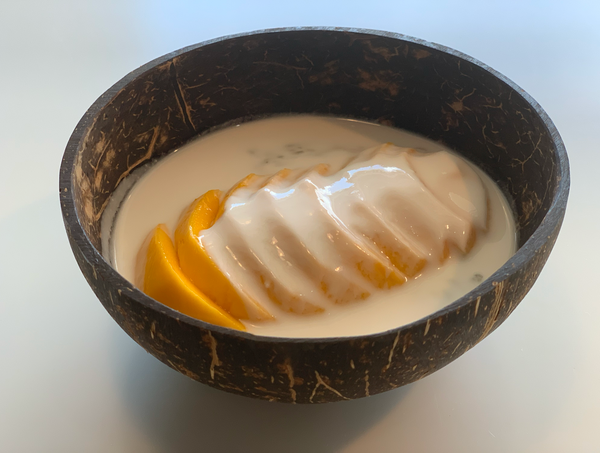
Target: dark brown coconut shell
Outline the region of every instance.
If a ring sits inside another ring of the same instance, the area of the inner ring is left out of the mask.
[[[550,253],[563,220],[569,188],[567,153],[554,125],[537,103],[511,81],[479,62],[454,50],[400,35],[373,31],[328,29],[284,29],[238,35],[195,45],[159,58],[124,77],[97,100],[77,125],[64,154],[60,177],[60,197],[66,230],[75,256],[84,275],[107,311],[136,342],[164,363],[199,382],[240,395],[285,402],[316,403],[358,398],[383,392],[420,379],[452,362],[492,332],[510,315],[534,283]],[[379,334],[346,338],[308,339],[265,338],[214,326],[178,313],[149,298],[120,276],[101,256],[100,220],[110,195],[127,174],[151,160],[162,157],[197,135],[234,120],[288,113],[314,113],[366,119],[416,132],[453,148],[484,169],[499,184],[513,204],[519,235],[519,250],[501,269],[471,292],[444,309],[414,323]]]

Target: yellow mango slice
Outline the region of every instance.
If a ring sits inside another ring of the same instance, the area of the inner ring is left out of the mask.
[[[365,279],[371,281],[374,285],[380,289],[389,289],[403,284],[407,281],[406,277],[395,272],[391,272],[382,264],[378,262],[372,263],[368,262],[364,261],[361,261],[356,264],[357,269]]]
[[[289,169],[285,168],[271,176],[266,178],[264,182],[258,187],[261,189],[269,185],[275,185],[280,184],[293,172]]]
[[[237,183],[231,188],[227,191],[220,205],[218,206],[216,214],[212,218],[211,225],[210,225],[201,229],[205,229],[210,226],[217,220],[221,217],[224,212],[226,203],[228,199],[236,190],[247,187],[253,184],[258,182],[258,180],[266,179],[266,176],[261,176],[251,173]],[[206,195],[209,193],[214,191],[210,191],[205,194]],[[220,196],[221,191],[218,191]],[[201,197],[195,201],[198,201]]]
[[[222,208],[223,203],[219,202],[223,193],[218,190],[211,190],[195,200],[183,214],[175,233],[175,245],[181,269],[191,282],[222,308],[238,319],[245,319],[262,320],[273,319],[272,315],[256,302],[242,299],[229,280],[212,260],[202,245],[198,237],[201,231],[211,227],[215,221],[218,213]],[[246,304],[250,305],[251,313],[246,309]]]
[[[182,313],[209,323],[238,330],[246,330],[243,324],[213,302],[205,295],[184,275],[179,266],[174,246],[163,225],[158,225],[152,234],[147,245],[145,271],[143,285],[143,290],[146,294],[160,302]]]

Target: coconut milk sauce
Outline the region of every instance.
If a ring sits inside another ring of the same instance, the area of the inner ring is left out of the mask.
[[[151,167],[142,169],[126,178],[115,192],[103,217],[103,251],[114,267],[128,280],[134,282],[137,253],[147,235],[157,224],[164,223],[173,232],[182,211],[196,198],[211,189],[227,190],[249,173],[268,175],[284,168],[308,168],[325,162],[336,169],[363,150],[388,142],[400,146],[426,151],[445,150],[440,144],[400,130],[361,121],[302,115],[254,121],[222,129],[192,141]],[[272,313],[278,318],[275,322],[244,322],[249,332],[261,335],[288,337],[322,337],[362,335],[384,331],[415,321],[442,308],[473,289],[505,263],[515,251],[516,241],[514,222],[508,204],[498,188],[481,170],[474,168],[486,187],[489,199],[489,225],[485,235],[480,234],[474,248],[466,257],[454,256],[437,269],[430,268],[420,276],[397,288],[375,292],[365,300],[341,305],[331,304],[325,313],[310,315],[299,315],[277,311]]]

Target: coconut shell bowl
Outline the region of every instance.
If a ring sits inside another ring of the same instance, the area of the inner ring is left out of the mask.
[[[87,281],[107,311],[128,335],[161,362],[201,383],[239,395],[280,402],[319,403],[359,398],[394,389],[422,378],[452,362],[493,332],[516,308],[537,279],[555,243],[564,216],[569,188],[569,171],[566,151],[554,124],[534,100],[511,81],[485,65],[452,49],[397,34],[361,30],[312,28],[270,30],[222,38],[187,47],[157,59],[128,74],[107,91],[86,112],[68,141],[60,172],[60,197],[65,227],[75,257]],[[196,136],[235,121],[292,113],[327,115],[367,120],[417,133],[452,148],[486,171],[504,192],[513,209],[518,233],[518,250],[508,262],[475,289],[443,309],[413,323],[375,334],[354,337],[293,339],[264,337],[216,326],[186,316],[151,299],[116,272],[102,255],[101,220],[110,196],[128,173],[170,153]]]

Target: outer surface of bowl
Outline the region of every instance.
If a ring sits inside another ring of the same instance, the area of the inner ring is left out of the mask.
[[[389,390],[424,377],[451,362],[487,336],[509,316],[533,284],[546,261],[559,232],[565,210],[569,185],[568,163],[563,144],[552,122],[532,99],[511,82],[475,60],[450,49],[403,36],[373,31],[326,29],[288,29],[241,35],[204,43],[166,55],[127,75],[98,99],[81,120],[68,143],[61,168],[60,192],[63,217],[71,246],[83,274],[109,313],[134,340],[164,363],[194,379],[237,394],[278,401],[313,403],[358,398]],[[206,324],[163,306],[133,287],[101,257],[100,219],[112,192],[133,169],[160,157],[210,129],[238,119],[288,113],[314,113],[366,119],[412,131],[448,145],[479,165],[502,187],[513,204],[519,235],[519,251],[500,270],[470,293],[443,310],[414,323],[386,332],[360,337],[317,339],[286,339],[259,337]]]

